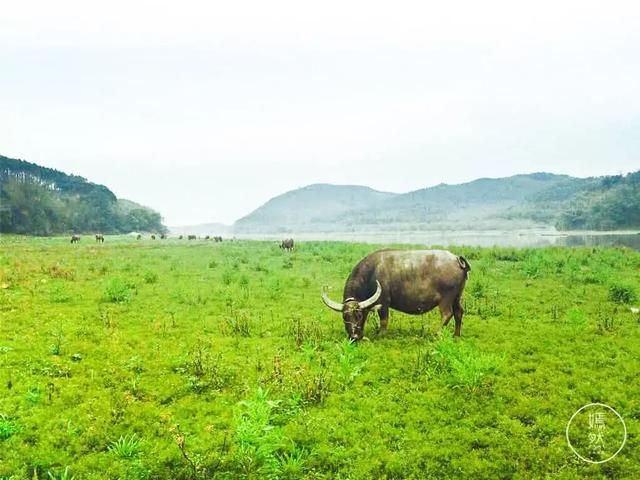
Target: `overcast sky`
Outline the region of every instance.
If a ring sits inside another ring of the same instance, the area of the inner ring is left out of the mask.
[[[4,3],[0,19],[0,154],[35,162],[105,184],[117,194],[160,210],[169,226],[218,221],[230,223],[279,193],[312,183],[361,184],[388,191],[402,192],[442,183],[459,183],[480,177],[546,171],[583,176],[620,173],[640,168],[640,2],[590,1],[483,2],[321,1],[134,1],[21,1]]]

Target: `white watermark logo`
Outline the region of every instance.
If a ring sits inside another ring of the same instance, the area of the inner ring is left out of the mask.
[[[626,425],[621,415],[611,407],[602,403],[590,403],[577,410],[572,416],[567,424],[566,431],[567,442],[572,451],[583,461],[596,464],[604,463],[613,459],[623,448],[627,439],[627,430]]]

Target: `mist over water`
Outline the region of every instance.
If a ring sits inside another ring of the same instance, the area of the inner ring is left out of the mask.
[[[235,238],[244,239],[269,240],[278,240],[291,237],[298,241],[340,241],[359,242],[379,244],[416,244],[428,246],[438,246],[459,245],[485,247],[497,246],[502,247],[531,247],[564,246],[576,247],[583,246],[624,246],[640,251],[640,232],[585,232],[511,231],[399,231],[395,232],[345,232],[311,233],[263,234],[238,234]]]

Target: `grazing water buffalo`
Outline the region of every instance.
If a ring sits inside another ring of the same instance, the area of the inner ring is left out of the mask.
[[[281,241],[280,247],[281,249],[289,251],[293,249],[294,247],[294,240],[291,238],[287,239]]]
[[[322,299],[329,308],[342,313],[345,327],[349,339],[356,341],[363,338],[366,319],[369,312],[378,309],[381,331],[386,331],[388,323],[389,308],[410,314],[421,314],[429,311],[438,306],[442,317],[443,327],[448,324],[452,316],[456,318],[454,336],[460,336],[463,316],[461,297],[471,267],[465,258],[443,250],[382,250],[372,253],[363,259],[354,267],[345,284],[342,304],[328,298],[325,288],[322,292]]]
[[[178,239],[181,240],[183,239],[183,235],[179,235]]]
[[[137,234],[136,237],[137,240],[139,240],[143,237],[142,236],[141,234]]]
[[[104,240],[104,236],[100,234],[96,234],[95,237],[96,242],[101,242],[103,243],[105,239]]]
[[[214,236],[213,238],[215,242],[222,242],[223,240],[222,236]]]
[[[72,235],[70,242],[72,244],[80,241],[81,237],[77,235]]]
[[[157,239],[156,238],[156,235],[154,234],[152,234],[150,238],[153,240]]]
[[[188,235],[188,240],[194,240],[196,239],[196,235]]]
[[[160,236],[160,240],[161,239],[163,240],[167,238],[167,235],[165,234],[161,234]]]

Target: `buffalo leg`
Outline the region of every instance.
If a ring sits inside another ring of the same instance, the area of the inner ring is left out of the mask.
[[[387,332],[389,313],[389,309],[387,306],[383,306],[378,310],[378,314],[380,319],[380,332]]]
[[[464,310],[460,302],[460,298],[457,298],[455,302],[453,307],[455,319],[455,331],[454,336],[460,337],[463,316]]]
[[[440,310],[442,321],[442,326],[443,328],[447,326],[450,320],[454,315],[452,308],[450,305],[440,305]]]

